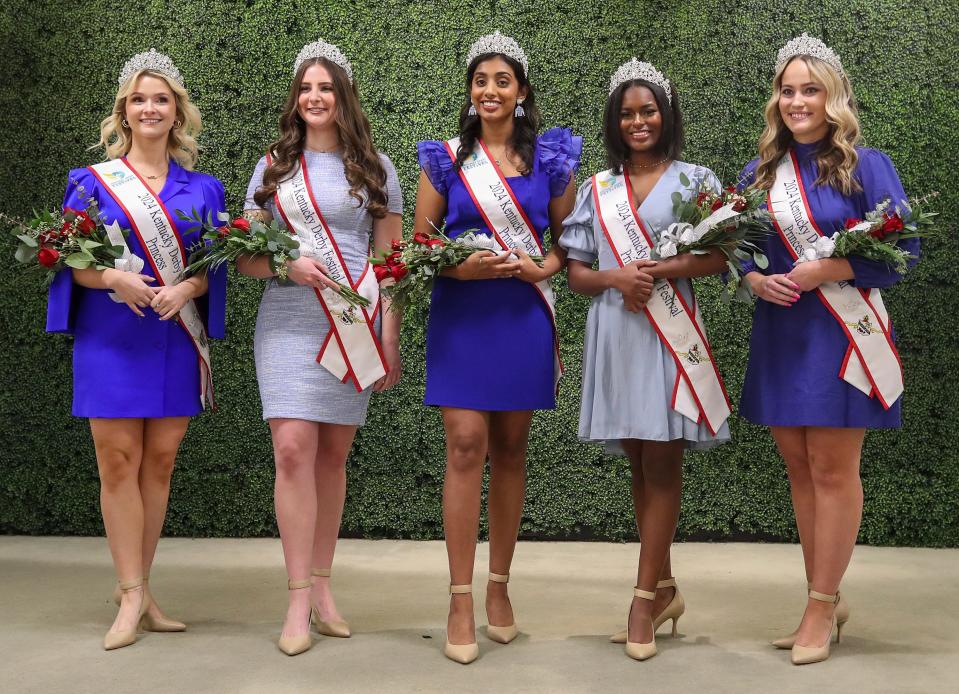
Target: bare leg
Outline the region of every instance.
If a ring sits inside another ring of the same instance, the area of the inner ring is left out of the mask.
[[[624,449],[631,459],[641,458],[644,481],[644,504],[640,526],[642,539],[636,587],[653,593],[662,572],[665,560],[674,536],[679,514],[682,485],[682,464],[684,445],[682,440],[663,442],[629,440],[623,442]],[[628,630],[630,642],[648,643],[654,639],[652,625],[654,602],[634,597],[631,607]]]
[[[807,583],[811,582],[815,563],[815,544],[816,502],[807,454],[806,427],[771,427],[771,432],[781,455],[786,463],[792,499],[802,550]]]
[[[490,572],[500,574],[509,574],[521,520],[525,496],[526,470],[526,454],[533,411],[491,412],[490,417],[490,437],[489,449],[491,474],[488,504],[490,548]],[[508,595],[507,584],[489,581],[487,585],[486,606],[489,624],[507,627],[515,622]]]
[[[863,494],[860,476],[860,461],[865,429],[810,427],[806,429],[807,451],[815,494],[816,511],[815,526],[815,563],[812,581],[812,590],[831,595],[836,593],[853,553],[861,521],[863,502]],[[829,639],[835,605],[809,598],[796,640],[797,644],[803,646],[822,646]]]
[[[101,486],[101,509],[108,542],[119,582],[128,582],[142,577],[142,545],[144,516],[138,480],[143,451],[144,419],[114,419],[90,418],[90,425],[95,447]],[[128,631],[136,626],[144,594],[142,588],[123,592],[120,607],[110,632]]]
[[[144,425],[143,458],[139,474],[139,485],[143,506],[142,574],[148,577],[154,560],[156,548],[162,531],[168,504],[171,478],[178,449],[190,423],[188,417],[146,419]],[[163,614],[153,598],[147,611],[154,617],[163,618]],[[144,590],[152,597],[149,584]]]
[[[308,421],[278,418],[269,420],[272,435],[276,469],[275,502],[277,519],[288,577],[292,581],[301,581],[310,579],[317,508],[315,477],[315,465],[318,447],[319,424]],[[290,590],[289,605],[282,633],[285,638],[308,633],[310,611],[309,590]]]
[[[644,505],[645,485],[642,468],[641,454],[634,451],[636,459],[630,458],[631,474],[631,492],[633,501],[637,533],[641,541],[640,522]],[[660,614],[672,600],[677,590],[673,587],[657,588],[653,611],[654,618]],[[673,577],[671,565],[671,549],[667,554],[659,580],[665,580]],[[641,441],[634,441],[639,445],[641,450]]]
[[[444,529],[452,584],[471,584],[474,564],[481,500],[482,476],[488,448],[489,413],[453,408],[442,408],[447,441],[447,466],[444,484],[443,503]],[[447,631],[450,644],[467,644],[475,642],[475,623],[472,594],[456,594],[451,597]]]
[[[317,509],[313,543],[312,564],[315,569],[331,569],[342,516],[346,491],[346,461],[358,427],[323,423],[319,425],[319,439],[315,467]],[[312,604],[317,608],[321,619],[328,622],[341,620],[331,592],[329,577],[315,577],[311,595]]]

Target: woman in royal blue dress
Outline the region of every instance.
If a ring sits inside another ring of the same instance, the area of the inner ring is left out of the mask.
[[[95,200],[104,220],[130,231],[126,241],[130,254],[117,269],[64,270],[56,277],[49,294],[47,331],[74,334],[74,379],[73,416],[89,418],[101,483],[100,501],[106,533],[119,582],[115,597],[120,609],[103,643],[107,651],[135,643],[138,627],[151,631],[184,631],[185,624],[163,616],[146,584],[165,517],[174,460],[191,417],[203,411],[205,397],[212,400],[207,337],[223,338],[226,271],[184,279],[182,271],[186,249],[200,240],[198,230],[176,218],[176,210],[195,210],[216,219],[225,208],[223,187],[217,179],[191,170],[197,159],[196,135],[200,129],[200,115],[185,90],[182,77],[170,58],[151,49],[130,59],[123,68],[112,112],[101,124],[100,143],[106,150],[107,162],[70,171],[64,206],[83,210],[89,197]],[[167,243],[149,243],[162,237]]]
[[[540,246],[545,228],[553,229],[554,241],[574,203],[574,178],[582,140],[557,127],[537,137],[539,118],[528,76],[526,55],[513,39],[495,32],[474,42],[467,58],[467,97],[460,114],[459,137],[449,142],[427,141],[417,144],[421,172],[413,230],[428,233],[445,219],[445,232],[453,238],[469,229],[493,235],[502,251],[479,251],[436,281],[431,302],[426,351],[427,367],[425,404],[441,407],[447,442],[447,464],[443,502],[444,524],[451,579],[446,656],[464,664],[477,658],[471,586],[480,509],[483,468],[488,454],[491,468],[489,499],[490,571],[486,597],[489,638],[507,644],[517,632],[506,586],[523,508],[527,439],[534,410],[555,408],[556,340],[548,278],[562,267],[566,258],[553,242],[542,268],[531,261],[527,250]],[[483,375],[470,366],[478,353],[492,368]]]
[[[861,451],[866,429],[900,427],[901,368],[878,290],[902,279],[889,265],[854,256],[795,263],[804,245],[841,228],[848,218],[861,218],[885,199],[898,206],[907,200],[891,159],[880,151],[859,146],[860,130],[853,91],[838,56],[821,41],[804,35],[789,42],[779,53],[772,94],[765,108],[766,125],[759,144],[759,157],[748,164],[742,175],[743,184],[771,191],[774,231],[764,242],[769,269],[753,269],[744,276],[757,299],[740,412],[749,421],[768,426],[787,465],[810,598],[797,631],[774,642],[778,648],[792,648],[792,661],[798,665],[827,659],[832,628],[840,629],[849,617],[849,608],[839,595],[839,586],[852,555],[861,519],[863,496],[859,471]],[[866,336],[881,340],[884,353],[863,353],[859,342]],[[902,241],[902,247],[918,254],[918,240]],[[898,390],[886,391],[890,382],[899,384]],[[845,312],[858,303],[850,317]]]

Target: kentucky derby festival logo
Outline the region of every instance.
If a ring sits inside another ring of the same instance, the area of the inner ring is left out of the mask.
[[[117,171],[112,171],[106,172],[105,177],[108,184],[112,187],[116,187],[132,179],[134,174],[119,170]]]

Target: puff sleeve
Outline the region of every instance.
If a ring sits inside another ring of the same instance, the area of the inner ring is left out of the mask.
[[[573,135],[570,129],[556,127],[545,132],[539,137],[537,154],[541,166],[549,178],[550,197],[557,197],[563,194],[579,166],[582,149],[582,138]]]
[[[598,258],[598,249],[594,229],[594,218],[595,212],[593,194],[593,178],[591,177],[580,186],[577,192],[575,204],[573,210],[563,223],[563,232],[559,239],[559,243],[566,251],[569,259],[580,261],[591,265]]]

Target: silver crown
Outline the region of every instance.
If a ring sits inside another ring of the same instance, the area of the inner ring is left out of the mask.
[[[302,47],[295,60],[293,72],[295,76],[301,66],[305,61],[318,58],[324,58],[334,63],[340,67],[345,71],[350,83],[353,84],[353,76],[351,64],[346,57],[338,47],[322,40],[317,40]]]
[[[613,74],[610,80],[609,90],[610,94],[623,83],[634,80],[642,80],[657,85],[664,91],[668,101],[671,105],[671,91],[670,84],[666,77],[650,63],[640,61],[634,57],[627,62],[621,65]]]
[[[481,55],[493,53],[505,55],[520,63],[527,78],[529,77],[528,60],[526,54],[516,41],[511,37],[501,34],[498,30],[491,34],[482,36],[473,43],[467,55],[466,61],[467,65],[471,64],[475,58]]]
[[[844,70],[839,57],[835,52],[819,39],[811,36],[804,32],[801,36],[793,38],[779,50],[775,70],[777,74],[793,57],[801,55],[814,57],[828,64],[838,73],[841,78],[845,76]]]
[[[151,48],[150,50],[136,54],[125,63],[119,75],[118,83],[122,85],[135,74],[142,70],[147,70],[165,75],[181,86],[185,88],[184,80],[180,72],[176,67],[170,57]]]

